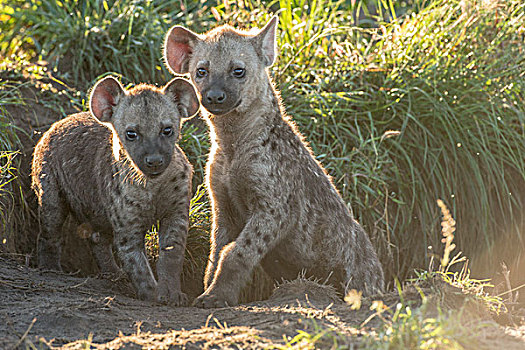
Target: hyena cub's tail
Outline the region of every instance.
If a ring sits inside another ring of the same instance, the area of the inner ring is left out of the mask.
[[[384,290],[384,273],[374,248],[371,243],[366,233],[357,222],[355,226],[356,238],[355,248],[351,251],[347,260],[347,280],[345,288],[345,293],[352,289],[360,290],[364,295],[368,296],[377,294],[381,294]]]

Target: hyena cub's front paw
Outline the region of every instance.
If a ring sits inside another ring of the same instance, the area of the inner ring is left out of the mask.
[[[155,284],[155,285],[151,284],[147,284],[147,285],[144,283],[137,287],[136,290],[137,297],[138,299],[155,303],[157,300],[158,289],[156,283]]]
[[[164,304],[167,304],[175,306],[188,306],[188,300],[187,295],[177,288],[171,287],[165,282],[159,282],[157,293],[157,302]]]
[[[219,308],[224,307],[233,306],[237,304],[237,302],[231,298],[227,298],[219,296],[218,294],[210,293],[205,292],[194,300],[193,306],[201,308]]]
[[[38,267],[43,270],[48,270],[60,272],[63,272],[59,260],[54,258],[55,257],[40,256],[39,259],[38,263]]]

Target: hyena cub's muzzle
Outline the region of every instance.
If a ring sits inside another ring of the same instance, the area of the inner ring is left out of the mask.
[[[145,174],[151,177],[155,177],[161,175],[170,163],[170,157],[166,157],[161,154],[155,153],[153,154],[149,154],[144,157],[144,169],[141,169]]]
[[[201,101],[203,106],[211,113],[215,115],[222,115],[227,113],[238,107],[241,102],[240,97],[236,94],[221,86],[212,86],[202,91],[202,96]]]

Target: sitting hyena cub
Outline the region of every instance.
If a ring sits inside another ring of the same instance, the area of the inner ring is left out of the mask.
[[[116,272],[118,268],[112,255],[111,242],[115,245],[124,270],[130,278],[140,298],[179,305],[186,303],[186,296],[181,292],[180,279],[187,235],[192,167],[177,144],[182,119],[197,113],[199,105],[193,86],[184,79],[174,79],[161,89],[143,83],[126,92],[115,78],[108,77],[99,81],[92,90],[90,97],[90,111],[72,115],[54,124],[43,136],[35,148],[32,170],[33,187],[38,197],[42,229],[38,244],[38,262],[40,267],[60,270],[60,231],[65,219],[70,212],[79,223],[84,223],[102,236],[93,248],[98,265],[103,272]],[[160,252],[157,268],[159,281],[157,285],[145,255],[144,235],[158,220],[160,224],[159,236]]]
[[[240,291],[255,265],[261,263],[266,272],[275,279],[294,279],[302,270],[322,280],[327,279],[342,291],[351,288],[359,289],[368,294],[379,292],[383,289],[383,271],[367,235],[355,220],[320,163],[316,161],[293,123],[284,113],[278,94],[274,89],[266,68],[272,65],[276,56],[275,37],[278,20],[275,16],[259,33],[238,31],[228,26],[219,27],[204,35],[199,35],[179,26],[173,27],[167,35],[165,45],[165,58],[170,68],[177,73],[189,73],[200,95],[201,104],[211,113],[207,118],[211,131],[212,147],[207,168],[207,178],[213,209],[213,221],[210,256],[204,282],[206,290],[195,302],[196,306],[207,307],[237,304]]]

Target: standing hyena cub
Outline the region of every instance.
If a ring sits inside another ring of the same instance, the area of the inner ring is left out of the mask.
[[[266,69],[273,64],[276,55],[275,36],[278,20],[275,16],[259,33],[238,31],[228,26],[219,27],[204,35],[199,35],[179,26],[173,27],[167,34],[165,45],[165,58],[170,68],[177,73],[189,73],[200,95],[201,104],[211,113],[207,118],[211,130],[212,146],[207,168],[207,178],[213,209],[213,221],[210,256],[204,281],[206,290],[194,303],[199,306],[210,307],[237,304],[239,292],[256,264],[261,263],[266,272],[275,279],[296,277],[302,270],[323,280],[327,279],[337,287],[356,288],[369,294],[381,291],[383,287],[383,271],[367,235],[355,220],[320,163],[316,161],[293,122],[286,116]]]
[[[98,265],[105,272],[116,272],[118,268],[112,254],[111,243],[115,244],[118,255],[140,298],[179,305],[186,303],[186,296],[181,292],[180,277],[183,262],[187,232],[192,168],[181,149],[175,144],[179,136],[181,120],[196,113],[199,107],[198,100],[192,85],[184,79],[174,79],[161,89],[143,83],[126,92],[115,78],[109,76],[99,81],[92,90],[90,97],[90,111],[72,115],[54,124],[43,136],[35,148],[32,170],[33,186],[38,198],[42,230],[39,238],[38,261],[40,267],[60,270],[60,231],[65,219],[70,212],[81,223],[86,223],[102,237],[93,248]],[[145,255],[144,235],[159,219],[160,223],[159,237],[160,253],[157,268],[159,281],[157,285]]]

